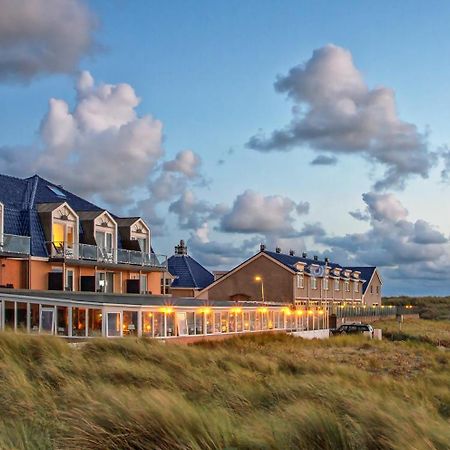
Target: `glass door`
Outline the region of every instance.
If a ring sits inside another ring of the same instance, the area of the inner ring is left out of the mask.
[[[178,327],[178,332],[179,336],[183,336],[188,335],[188,328],[186,312],[177,312],[176,315]]]
[[[40,329],[41,333],[49,334],[53,334],[54,328],[54,308],[44,307],[41,308],[41,312]]]

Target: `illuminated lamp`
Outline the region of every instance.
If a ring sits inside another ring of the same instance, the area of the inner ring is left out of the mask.
[[[258,307],[258,311],[262,313],[266,313],[268,312],[268,308],[264,307],[260,307],[259,309]]]
[[[233,313],[240,313],[242,312],[242,308],[238,307],[234,307],[233,309],[232,307],[230,311]]]
[[[307,314],[308,312],[308,315],[312,315],[313,314],[313,310],[308,310]]]
[[[297,309],[296,314],[299,316],[303,315],[303,310],[298,310]]]

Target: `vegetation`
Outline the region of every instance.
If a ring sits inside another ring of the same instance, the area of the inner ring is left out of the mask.
[[[450,321],[439,321],[418,319],[412,320],[406,317],[406,320],[401,324],[391,320],[381,321],[376,322],[375,327],[383,329],[383,336],[392,340],[404,340],[428,342],[434,345],[442,346],[450,348]]]
[[[390,305],[413,305],[418,312],[421,318],[425,319],[440,320],[450,320],[450,297],[416,297],[400,296],[398,297],[387,297],[383,298],[383,304]]]
[[[0,448],[31,449],[63,448],[74,449],[259,449],[448,449],[450,444],[450,353],[427,343],[415,342],[368,341],[363,337],[342,336],[325,341],[306,341],[284,335],[255,335],[185,347],[141,339],[94,340],[76,348],[57,338],[28,336],[5,333],[0,335]]]

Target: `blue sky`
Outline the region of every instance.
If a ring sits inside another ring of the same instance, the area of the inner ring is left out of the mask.
[[[450,34],[448,30],[449,2],[406,2],[192,1],[90,1],[85,7],[98,23],[96,31],[82,29],[93,36],[95,51],[81,51],[78,58],[62,70],[38,70],[31,76],[11,76],[0,83],[0,147],[11,149],[19,162],[37,156],[30,148],[40,146],[40,125],[48,111],[49,98],[64,99],[72,109],[78,105],[74,84],[81,70],[89,71],[97,84],[127,83],[141,100],[135,111],[142,117],[150,115],[162,122],[164,155],[149,170],[148,177],[158,178],[164,161],[173,160],[180,151],[191,149],[201,160],[197,175],[187,177],[184,188],[195,194],[197,204],[204,202],[197,226],[181,226],[182,214],[169,213],[169,207],[182,193],[178,192],[155,205],[158,216],[165,219],[153,241],[157,251],[170,254],[177,240],[183,238],[190,243],[191,253],[212,268],[230,267],[256,250],[258,240],[273,246],[335,256],[356,264],[379,264],[386,279],[385,293],[448,293],[448,242],[440,238],[431,242],[416,238],[417,250],[437,257],[427,256],[408,265],[404,249],[399,249],[397,259],[387,256],[389,245],[382,238],[390,233],[389,229],[381,231],[369,220],[356,220],[347,212],[369,208],[372,219],[381,200],[368,204],[361,195],[372,191],[374,182],[382,176],[385,167],[359,154],[339,154],[336,166],[309,165],[318,153],[304,143],[289,151],[260,152],[246,147],[247,141],[261,129],[268,135],[275,129],[283,129],[291,120],[293,102],[273,89],[277,76],[287,74],[291,68],[310,60],[314,51],[330,44],[347,49],[369,90],[383,85],[394,90],[399,119],[416,126],[419,133],[427,138],[429,152],[442,152],[441,148],[450,142]],[[424,221],[446,238],[449,233],[450,219],[442,200],[450,191],[440,175],[446,160],[439,156],[426,178],[414,175],[407,176],[404,188],[393,187],[379,193],[387,203],[400,202],[410,215],[395,216],[395,221],[407,221],[413,229],[417,221]],[[301,231],[305,223],[321,225],[326,235],[303,235],[274,227],[269,231],[247,227],[225,230],[219,213],[209,211],[217,204],[222,204],[221,216],[238,213],[234,207],[237,198],[249,189],[264,198],[272,196],[309,203],[309,212],[296,215],[293,209],[286,218],[293,217],[292,230]],[[357,232],[387,248],[382,256],[355,249],[351,244],[339,248],[335,240],[349,234],[354,242]],[[132,187],[133,201],[146,200],[148,193],[142,181]],[[9,166],[0,160],[1,172],[20,171]],[[216,259],[217,253],[234,246],[234,250]],[[92,189],[88,192],[96,200],[105,200]],[[2,56],[2,24],[0,20],[0,64]],[[125,212],[125,206],[117,203],[110,207]],[[108,158],[107,150],[97,147],[96,151]],[[398,267],[409,266],[398,278]],[[23,176],[32,168],[23,168]],[[418,282],[415,274],[424,274]]]

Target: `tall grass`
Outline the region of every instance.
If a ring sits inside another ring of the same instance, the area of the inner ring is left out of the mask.
[[[432,296],[420,297],[399,296],[395,297],[383,297],[383,304],[399,306],[407,305],[411,305],[415,306],[415,309],[419,314],[421,318],[431,320],[450,320],[450,297],[440,297]]]
[[[372,449],[450,449],[450,355],[428,344],[401,342],[372,342],[347,336],[326,341],[309,342],[283,335],[264,335],[235,338],[221,342],[207,342],[188,347],[173,346],[143,339],[93,340],[79,348],[73,348],[56,338],[2,333],[0,340],[0,448],[31,449],[63,448],[74,449]]]

